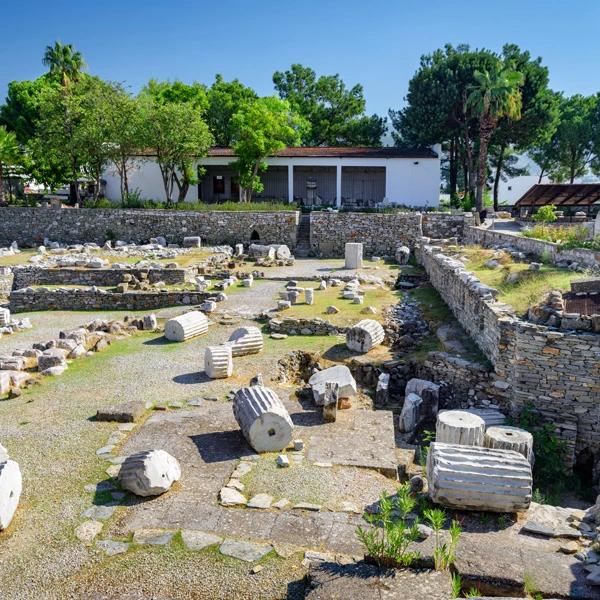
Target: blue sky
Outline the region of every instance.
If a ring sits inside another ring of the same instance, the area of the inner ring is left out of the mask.
[[[10,80],[35,78],[44,72],[41,59],[45,46],[57,39],[75,45],[83,54],[91,72],[109,80],[125,82],[136,92],[150,77],[210,83],[218,72],[227,79],[238,78],[262,94],[273,93],[272,74],[296,61],[312,67],[320,74],[340,73],[348,85],[358,82],[364,85],[368,111],[385,114],[388,108],[402,106],[408,82],[418,65],[419,57],[449,42],[499,50],[504,43],[513,42],[542,58],[550,70],[552,88],[568,93],[592,94],[600,91],[600,0],[425,0],[277,0],[3,0],[0,4],[0,98],[4,98]]]

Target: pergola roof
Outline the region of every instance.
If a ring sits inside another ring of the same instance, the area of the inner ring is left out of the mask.
[[[537,184],[531,187],[515,204],[515,206],[541,206],[545,205],[566,206],[590,206],[600,201],[600,183],[594,184]]]

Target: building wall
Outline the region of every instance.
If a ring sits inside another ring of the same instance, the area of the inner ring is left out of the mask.
[[[385,167],[385,190],[387,202],[414,207],[435,207],[439,205],[440,183],[440,158],[412,159],[404,158],[297,158],[273,157],[266,160],[267,165],[304,167],[319,166],[340,167]],[[166,200],[160,170],[154,159],[137,160],[129,178],[131,190],[138,188],[143,199]],[[106,197],[115,201],[120,200],[120,187],[118,174],[110,167],[102,176],[106,181]],[[228,166],[232,159],[220,157],[206,157],[197,164]],[[185,201],[198,201],[198,186],[191,186]],[[285,198],[289,197],[290,190],[288,186]]]
[[[511,178],[506,181],[500,181],[498,197],[501,203],[512,205],[531,188],[531,187],[539,182],[539,175],[525,175]],[[548,177],[543,177],[541,183],[549,183]]]

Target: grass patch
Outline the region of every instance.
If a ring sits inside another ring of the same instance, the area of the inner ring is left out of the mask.
[[[364,292],[364,304],[355,304],[350,300],[342,298],[343,287],[328,287],[324,290],[318,290],[316,281],[298,281],[299,287],[311,287],[315,288],[313,305],[304,304],[301,294],[301,302],[280,313],[281,317],[288,317],[306,319],[322,318],[338,326],[350,326],[362,319],[367,318],[383,321],[383,309],[397,303],[401,296],[401,292],[388,288],[362,284],[361,288]],[[360,313],[366,306],[371,306],[377,309],[377,314],[373,315]],[[335,306],[341,311],[336,314],[326,314],[326,308],[331,305]],[[285,289],[283,281],[281,291]]]
[[[519,314],[524,314],[529,307],[540,302],[549,291],[556,290],[569,290],[571,282],[582,278],[582,274],[559,268],[553,265],[542,265],[539,271],[529,271],[527,263],[515,263],[508,254],[502,255],[499,260],[501,267],[492,270],[484,264],[494,256],[495,251],[481,248],[465,248],[462,253],[468,258],[466,269],[472,272],[485,284],[499,290],[498,300],[509,305]],[[511,274],[519,274],[519,280],[513,283],[507,282],[507,277]]]
[[[36,249],[23,249],[20,253],[10,256],[0,256],[0,267],[20,265],[28,263],[31,257],[38,254]]]

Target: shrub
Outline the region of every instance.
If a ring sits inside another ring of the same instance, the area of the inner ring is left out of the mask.
[[[585,247],[581,244],[585,244],[589,237],[589,231],[585,226],[579,225],[574,225],[562,227],[551,226],[546,224],[538,224],[531,228],[523,230],[522,234],[524,237],[533,238],[556,243],[562,244],[562,247],[568,246],[573,247]]]
[[[379,510],[378,514],[365,513],[364,517],[373,527],[366,530],[359,526],[356,531],[357,536],[365,548],[366,555],[380,566],[389,567],[407,567],[420,558],[420,552],[407,550],[411,544],[419,539],[418,519],[414,520],[413,524],[409,526],[407,520],[408,514],[415,508],[416,500],[410,493],[410,487],[407,483],[399,487],[395,496],[390,496],[384,492],[381,496],[379,503]]]
[[[556,209],[554,205],[545,205],[540,207],[533,217],[532,217],[534,221],[548,223],[557,221]]]
[[[442,509],[436,508],[432,508],[424,510],[423,514],[426,520],[434,531],[435,537],[434,559],[435,569],[439,571],[446,570],[455,562],[456,554],[456,549],[461,533],[461,529],[459,523],[454,520],[451,523],[449,530],[450,539],[448,543],[441,540],[441,532],[446,519],[446,514]]]

